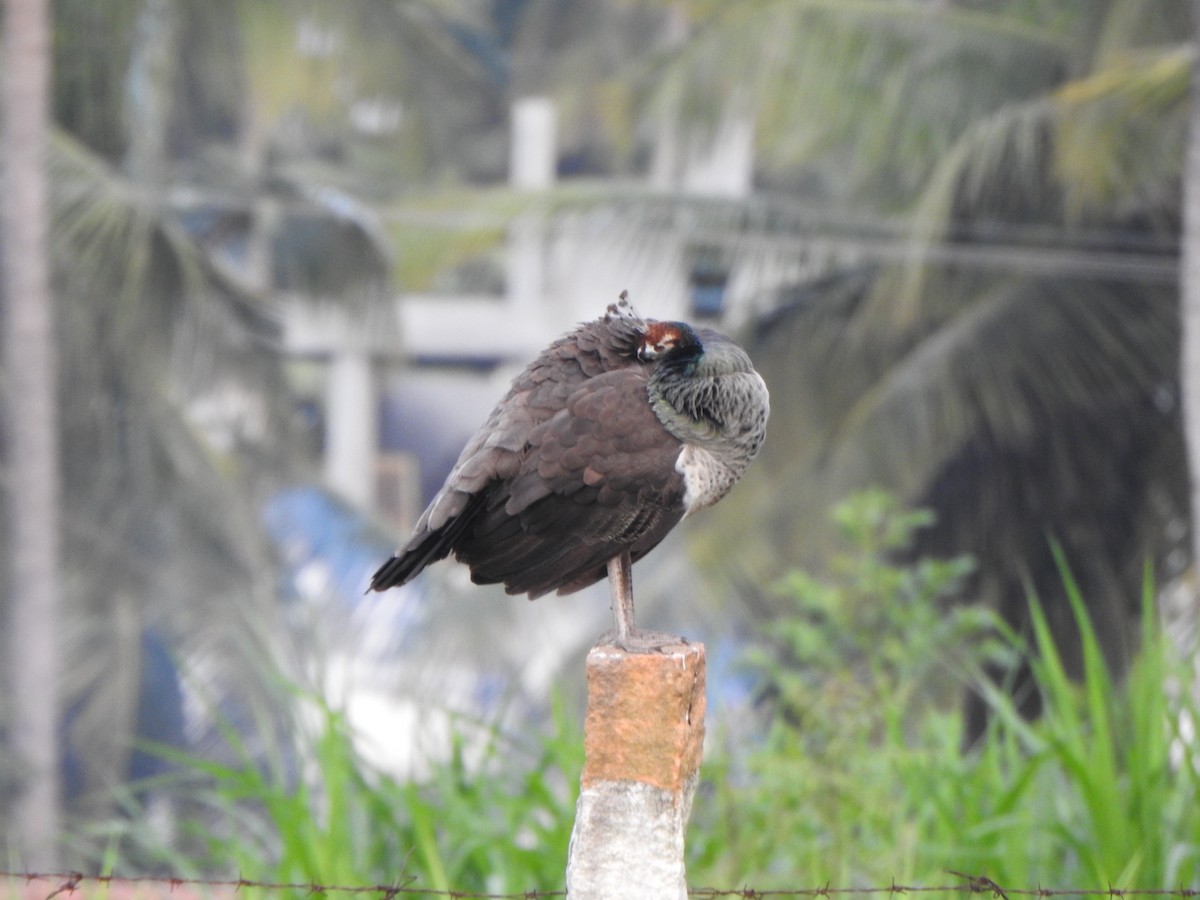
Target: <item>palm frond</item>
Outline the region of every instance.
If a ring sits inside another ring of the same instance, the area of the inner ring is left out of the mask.
[[[1161,200],[1153,195],[1165,174],[1179,171],[1186,120],[1186,98],[1197,49],[1191,43],[1125,56],[1083,78],[1065,83],[1052,94],[1057,127],[1055,135],[1056,175],[1064,189],[1065,211],[1068,221],[1079,222],[1091,212],[1140,206],[1161,204]]]
[[[823,515],[832,504],[855,490],[878,485],[895,491],[910,502],[933,505],[948,521],[937,533],[946,540],[923,552],[953,554],[988,549],[987,570],[1045,556],[1044,535],[1028,528],[1072,528],[1058,535],[1076,550],[1091,541],[1109,540],[1112,565],[1159,545],[1165,519],[1163,488],[1179,470],[1172,441],[1177,357],[1177,311],[1174,289],[1092,279],[970,277],[938,270],[929,282],[945,301],[918,334],[857,329],[855,323],[868,307],[876,270],[842,274],[789,294],[788,302],[748,345],[772,393],[773,416],[763,457],[729,498],[707,516],[697,540],[704,558],[729,560],[747,584],[767,584],[788,565],[820,566],[835,538]],[[1092,512],[1085,522],[1070,518],[1082,505]],[[1019,577],[1010,587],[1023,597]],[[1122,544],[1113,528],[1130,538]]]
[[[925,262],[933,244],[951,237],[962,221],[1003,219],[1011,225],[1024,217],[1030,225],[1062,218],[1068,226],[1080,224],[1092,212],[1122,210],[1131,215],[1158,212],[1169,221],[1171,200],[1161,192],[1165,174],[1178,169],[1185,126],[1185,98],[1194,50],[1190,45],[1142,53],[1139,58],[1061,85],[1048,95],[1006,105],[971,125],[939,160],[928,181],[913,216],[911,259],[897,288],[894,282],[879,300],[881,310],[900,328],[915,321],[928,295]]]
[[[50,149],[53,225],[51,240],[59,307],[61,439],[64,488],[64,594],[75,628],[65,639],[89,652],[66,655],[104,661],[104,666],[67,673],[89,721],[120,723],[137,665],[125,657],[128,641],[109,632],[120,610],[129,610],[141,628],[156,627],[178,648],[222,646],[227,671],[252,670],[254,659],[238,657],[251,635],[261,649],[270,643],[263,628],[274,568],[257,521],[258,493],[246,485],[270,486],[254,469],[254,455],[219,455],[183,413],[186,406],[211,386],[195,372],[248,384],[268,397],[282,395],[276,361],[261,351],[270,326],[259,297],[247,295],[217,271],[206,251],[160,198],[146,194],[80,142],[62,133],[53,135]],[[116,670],[119,678],[100,691],[93,689]],[[263,411],[283,422],[268,398]],[[120,758],[90,760],[103,768]]]
[[[977,210],[993,198],[1002,197],[1002,202],[1032,208],[1054,206],[1054,196],[1048,196],[1044,177],[1049,149],[1047,133],[1055,111],[1052,103],[1040,96],[1024,102],[1008,104],[973,123],[938,160],[926,184],[912,218],[910,249],[911,260],[904,268],[898,287],[894,282],[886,285],[887,295],[882,291],[876,293],[879,310],[894,327],[906,327],[916,321],[926,296],[926,257],[933,243],[945,239],[954,227],[957,209]]]
[[[746,99],[757,117],[760,152],[766,167],[821,163],[822,170],[842,174],[857,190],[868,190],[883,204],[903,202],[918,190],[930,166],[970,122],[1016,96],[1032,97],[1053,85],[1071,47],[1071,18],[1046,14],[1028,18],[985,11],[879,2],[793,2],[726,5],[702,23],[675,58],[663,60],[664,71],[684,70],[686,77],[664,87],[680,96],[677,105],[684,122],[706,116],[710,122],[730,103]]]
[[[1170,290],[1135,293],[1098,282],[1005,280],[974,297],[913,346],[848,409],[832,439],[831,469],[843,483],[852,484],[874,473],[910,497],[944,461],[943,456],[977,434],[987,434],[1004,443],[1023,444],[1054,424],[1059,409],[1087,408],[1119,401],[1128,406],[1152,395],[1175,378],[1176,311]]]

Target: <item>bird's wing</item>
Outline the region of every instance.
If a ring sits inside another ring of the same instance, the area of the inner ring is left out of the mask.
[[[490,483],[517,477],[530,439],[542,425],[564,413],[581,387],[605,373],[628,368],[641,368],[635,356],[642,321],[622,317],[609,320],[604,318],[584,324],[552,344],[515,379],[509,391],[467,443],[441,489],[419,521],[414,535],[443,528],[467,508],[470,498]]]
[[[374,574],[370,587],[376,591],[408,582],[428,565],[446,557],[454,549],[482,507],[481,495],[491,486],[519,476],[527,441],[539,428],[566,409],[572,396],[590,379],[621,368],[639,367],[636,354],[646,322],[626,308],[613,307],[604,317],[581,325],[552,344],[516,377],[509,391],[468,441],[444,483],[418,521],[408,542]]]
[[[633,368],[608,372],[588,380],[568,397],[563,409],[531,431],[517,474],[490,492],[486,507],[477,512],[473,526],[461,536],[456,556],[471,567],[473,579],[481,583],[503,582],[511,593],[541,594],[555,589],[574,590],[603,578],[608,560],[626,548],[639,557],[658,543],[682,516],[683,480],[674,467],[682,445],[663,428],[648,404],[646,370]]]

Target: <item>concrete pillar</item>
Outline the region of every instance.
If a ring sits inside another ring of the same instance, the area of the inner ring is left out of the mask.
[[[685,193],[734,198],[746,198],[752,189],[754,158],[754,121],[748,110],[743,110],[735,100],[725,110],[714,132],[698,126],[692,130],[685,160],[682,186]]]
[[[339,348],[331,354],[326,385],[324,474],[326,484],[347,500],[364,509],[374,506],[376,449],[378,445],[377,396],[371,357],[366,350],[358,348]]]
[[[585,729],[586,757],[566,871],[568,900],[687,900],[683,853],[685,829],[690,813],[703,750],[705,702],[705,655],[703,645],[679,643],[654,653],[629,653],[612,646],[595,646],[587,658],[588,708]]]
[[[512,320],[531,333],[542,332],[542,309],[545,293],[546,229],[541,213],[531,212],[516,219],[509,225],[506,258],[506,296]],[[553,102],[547,97],[534,96],[515,100],[511,112],[510,151],[510,186],[524,190],[545,190],[553,186],[556,179],[557,137],[557,114]]]
[[[650,168],[650,185],[653,190],[666,192],[679,190],[681,183],[681,139],[682,115],[679,106],[680,99],[677,92],[668,107],[672,112],[660,111],[655,127]],[[678,51],[687,40],[689,31],[688,15],[685,4],[679,0],[673,0],[666,9],[666,22],[661,41],[661,52],[665,58]]]
[[[529,190],[544,190],[554,185],[556,174],[557,114],[553,103],[549,98],[536,96],[523,98],[514,102],[511,112],[510,135],[510,185],[515,188]]]

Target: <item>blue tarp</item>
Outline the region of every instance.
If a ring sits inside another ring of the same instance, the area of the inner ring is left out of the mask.
[[[281,490],[267,501],[263,511],[263,521],[268,535],[280,554],[284,566],[283,583],[287,597],[294,598],[304,594],[304,573],[311,566],[321,566],[327,575],[328,585],[338,599],[352,606],[360,602],[374,572],[395,550],[394,540],[355,509],[320,487],[308,485]]]

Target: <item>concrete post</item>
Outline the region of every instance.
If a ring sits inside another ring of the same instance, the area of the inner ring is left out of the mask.
[[[705,655],[703,645],[679,643],[653,653],[630,653],[612,646],[593,647],[587,658],[588,706],[585,729],[585,763],[567,864],[566,879],[568,900],[687,900],[683,853],[685,828],[690,813],[703,751],[705,700]]]
[[[326,392],[326,441],[324,471],[326,484],[360,508],[371,509],[374,505],[375,458],[378,443],[377,400],[371,356],[364,350],[346,347],[334,351],[330,359]]]

